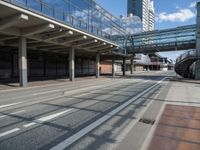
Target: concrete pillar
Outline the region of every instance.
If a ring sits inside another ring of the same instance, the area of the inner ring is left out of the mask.
[[[196,23],[197,21],[196,26],[196,31],[197,29],[196,34],[196,53],[197,57],[199,57],[200,59],[200,2],[198,2],[197,5],[197,14]],[[200,61],[197,61],[195,64],[195,78],[196,80],[200,80]]]
[[[96,55],[96,78],[99,78],[100,76],[100,54],[98,52]]]
[[[75,75],[75,61],[74,63],[75,56],[75,52],[74,48],[71,48],[69,52],[69,77],[70,81],[74,81]]]
[[[28,85],[27,74],[27,45],[26,38],[24,37],[20,37],[19,40],[19,80],[20,86],[25,87]]]
[[[115,58],[113,58],[112,61],[112,75],[114,78],[115,74]]]
[[[200,80],[200,61],[197,61],[195,64],[195,80]]]
[[[127,75],[126,74],[126,58],[123,58],[123,76]]]
[[[131,69],[131,74],[133,74],[134,68],[133,59],[131,59],[131,66],[130,71]]]
[[[196,26],[196,30],[197,28],[196,35],[196,44],[197,56],[200,57],[200,2],[198,2],[197,5],[197,14],[196,23],[197,21]]]

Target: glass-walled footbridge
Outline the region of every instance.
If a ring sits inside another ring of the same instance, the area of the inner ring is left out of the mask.
[[[187,25],[189,26],[184,26],[170,29],[164,30],[156,30],[154,31],[141,33],[129,36],[129,39],[127,45],[127,52],[130,53],[149,53],[153,52],[172,51],[181,50],[194,49],[196,46],[196,25]]]

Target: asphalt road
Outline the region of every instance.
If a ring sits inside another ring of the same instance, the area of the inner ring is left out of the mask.
[[[118,77],[114,78],[106,78],[86,80],[76,81],[72,83],[63,83],[55,85],[45,86],[23,89],[10,90],[0,91],[0,150],[40,150],[51,149],[55,150],[62,149],[111,149],[116,145],[116,141],[120,139],[126,133],[124,129],[129,127],[132,121],[136,119],[146,108],[150,102],[147,98],[156,95],[163,85],[163,80],[168,80],[173,73],[171,72],[149,72],[149,73],[122,78]]]

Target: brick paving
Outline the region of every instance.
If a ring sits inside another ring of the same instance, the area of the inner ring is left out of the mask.
[[[153,138],[149,147],[149,150],[200,150],[200,107],[188,106],[175,105],[171,105],[167,104],[161,118],[155,131]]]

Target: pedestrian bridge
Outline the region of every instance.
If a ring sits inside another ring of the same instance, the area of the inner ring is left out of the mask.
[[[129,36],[128,41],[126,46],[127,48],[127,52],[130,53],[150,53],[154,52],[173,51],[180,50],[195,49],[196,45],[196,25],[187,25],[189,26],[184,26],[170,29],[164,30],[156,30],[154,31],[141,33]]]

